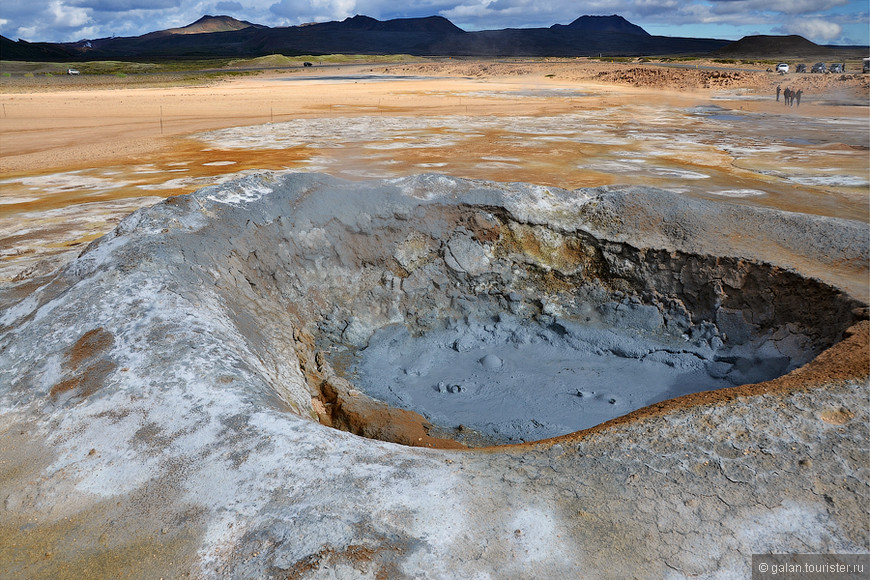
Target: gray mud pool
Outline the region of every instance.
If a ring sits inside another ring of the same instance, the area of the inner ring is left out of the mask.
[[[548,322],[524,323],[507,313],[485,323],[477,321],[446,323],[444,329],[413,337],[404,325],[392,325],[375,332],[367,347],[356,354],[352,369],[355,383],[371,396],[397,407],[416,410],[436,425],[457,431],[459,436],[469,428],[491,443],[513,443],[548,438],[588,428],[645,406],[677,396],[775,378],[789,369],[789,358],[779,356],[753,360],[715,357],[709,347],[694,346],[686,340],[650,336],[644,333],[581,325],[557,319]],[[653,309],[641,315],[661,318]]]

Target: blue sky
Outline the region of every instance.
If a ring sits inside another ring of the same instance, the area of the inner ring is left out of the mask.
[[[342,19],[359,13],[380,19],[442,15],[466,30],[537,27],[558,23],[565,24],[584,14],[603,15],[618,14],[656,35],[736,39],[753,34],[798,34],[820,44],[870,44],[870,0],[589,0],[407,0],[403,4],[390,0],[183,0],[30,0],[23,2],[8,0],[0,3],[0,34],[13,39],[60,42],[111,36],[132,36],[188,24],[205,14],[230,16],[269,26],[283,26]]]

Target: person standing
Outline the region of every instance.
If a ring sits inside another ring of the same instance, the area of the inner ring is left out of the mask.
[[[776,90],[776,100],[778,103],[780,99],[781,87],[780,85],[777,85]]]
[[[800,89],[795,93],[796,105],[797,106],[799,107],[802,93],[802,90]]]

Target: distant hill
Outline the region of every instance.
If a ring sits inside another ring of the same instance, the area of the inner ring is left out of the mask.
[[[320,31],[333,30],[347,30],[389,32],[407,32],[448,35],[453,34],[463,34],[464,31],[445,18],[438,16],[419,18],[396,19],[385,21],[381,21],[364,15],[357,15],[340,22],[332,22],[320,24],[308,25],[318,27]]]
[[[836,53],[837,49],[816,44],[799,35],[774,36],[768,35],[747,36],[714,51],[715,55],[733,58],[749,58],[756,57],[779,58],[816,56],[822,56]]]
[[[241,21],[229,16],[214,16],[206,15],[195,22],[183,27],[170,29],[151,34],[199,34],[219,32],[224,32],[244,29],[253,26],[263,28],[263,26],[255,25],[246,21]]]
[[[42,62],[53,61],[64,61],[76,59],[77,55],[66,49],[64,45],[49,43],[32,43],[22,40],[14,41],[0,35],[0,59],[5,60],[28,61],[38,61]]]
[[[339,21],[273,28],[222,16],[206,15],[188,26],[153,32],[138,37],[119,37],[85,40],[73,43],[46,43],[32,44],[2,39],[0,58],[14,60],[93,60],[226,57],[247,58],[276,54],[289,56],[339,53],[362,54],[410,54],[424,56],[554,56],[561,57],[601,55],[620,56],[679,54],[705,54],[729,44],[725,40],[653,36],[620,16],[582,16],[567,25],[554,25],[548,28],[512,29],[466,32],[441,16],[384,20],[359,15]]]
[[[611,33],[634,34],[638,35],[649,36],[649,33],[639,26],[631,23],[622,17],[617,15],[605,16],[597,16],[583,15],[566,26],[577,31],[597,33]],[[565,25],[555,24],[550,28],[557,28],[562,27]]]

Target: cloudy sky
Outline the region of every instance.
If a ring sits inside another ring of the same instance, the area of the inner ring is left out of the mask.
[[[59,42],[113,36],[131,36],[189,24],[205,14],[229,16],[268,26],[282,26],[342,19],[359,13],[380,19],[442,15],[465,30],[474,30],[549,26],[555,23],[567,24],[579,16],[618,14],[656,35],[718,38],[735,40],[751,34],[798,34],[821,44],[870,44],[868,0],[493,0],[313,0],[117,0],[4,0],[0,5],[0,34],[13,39]]]

